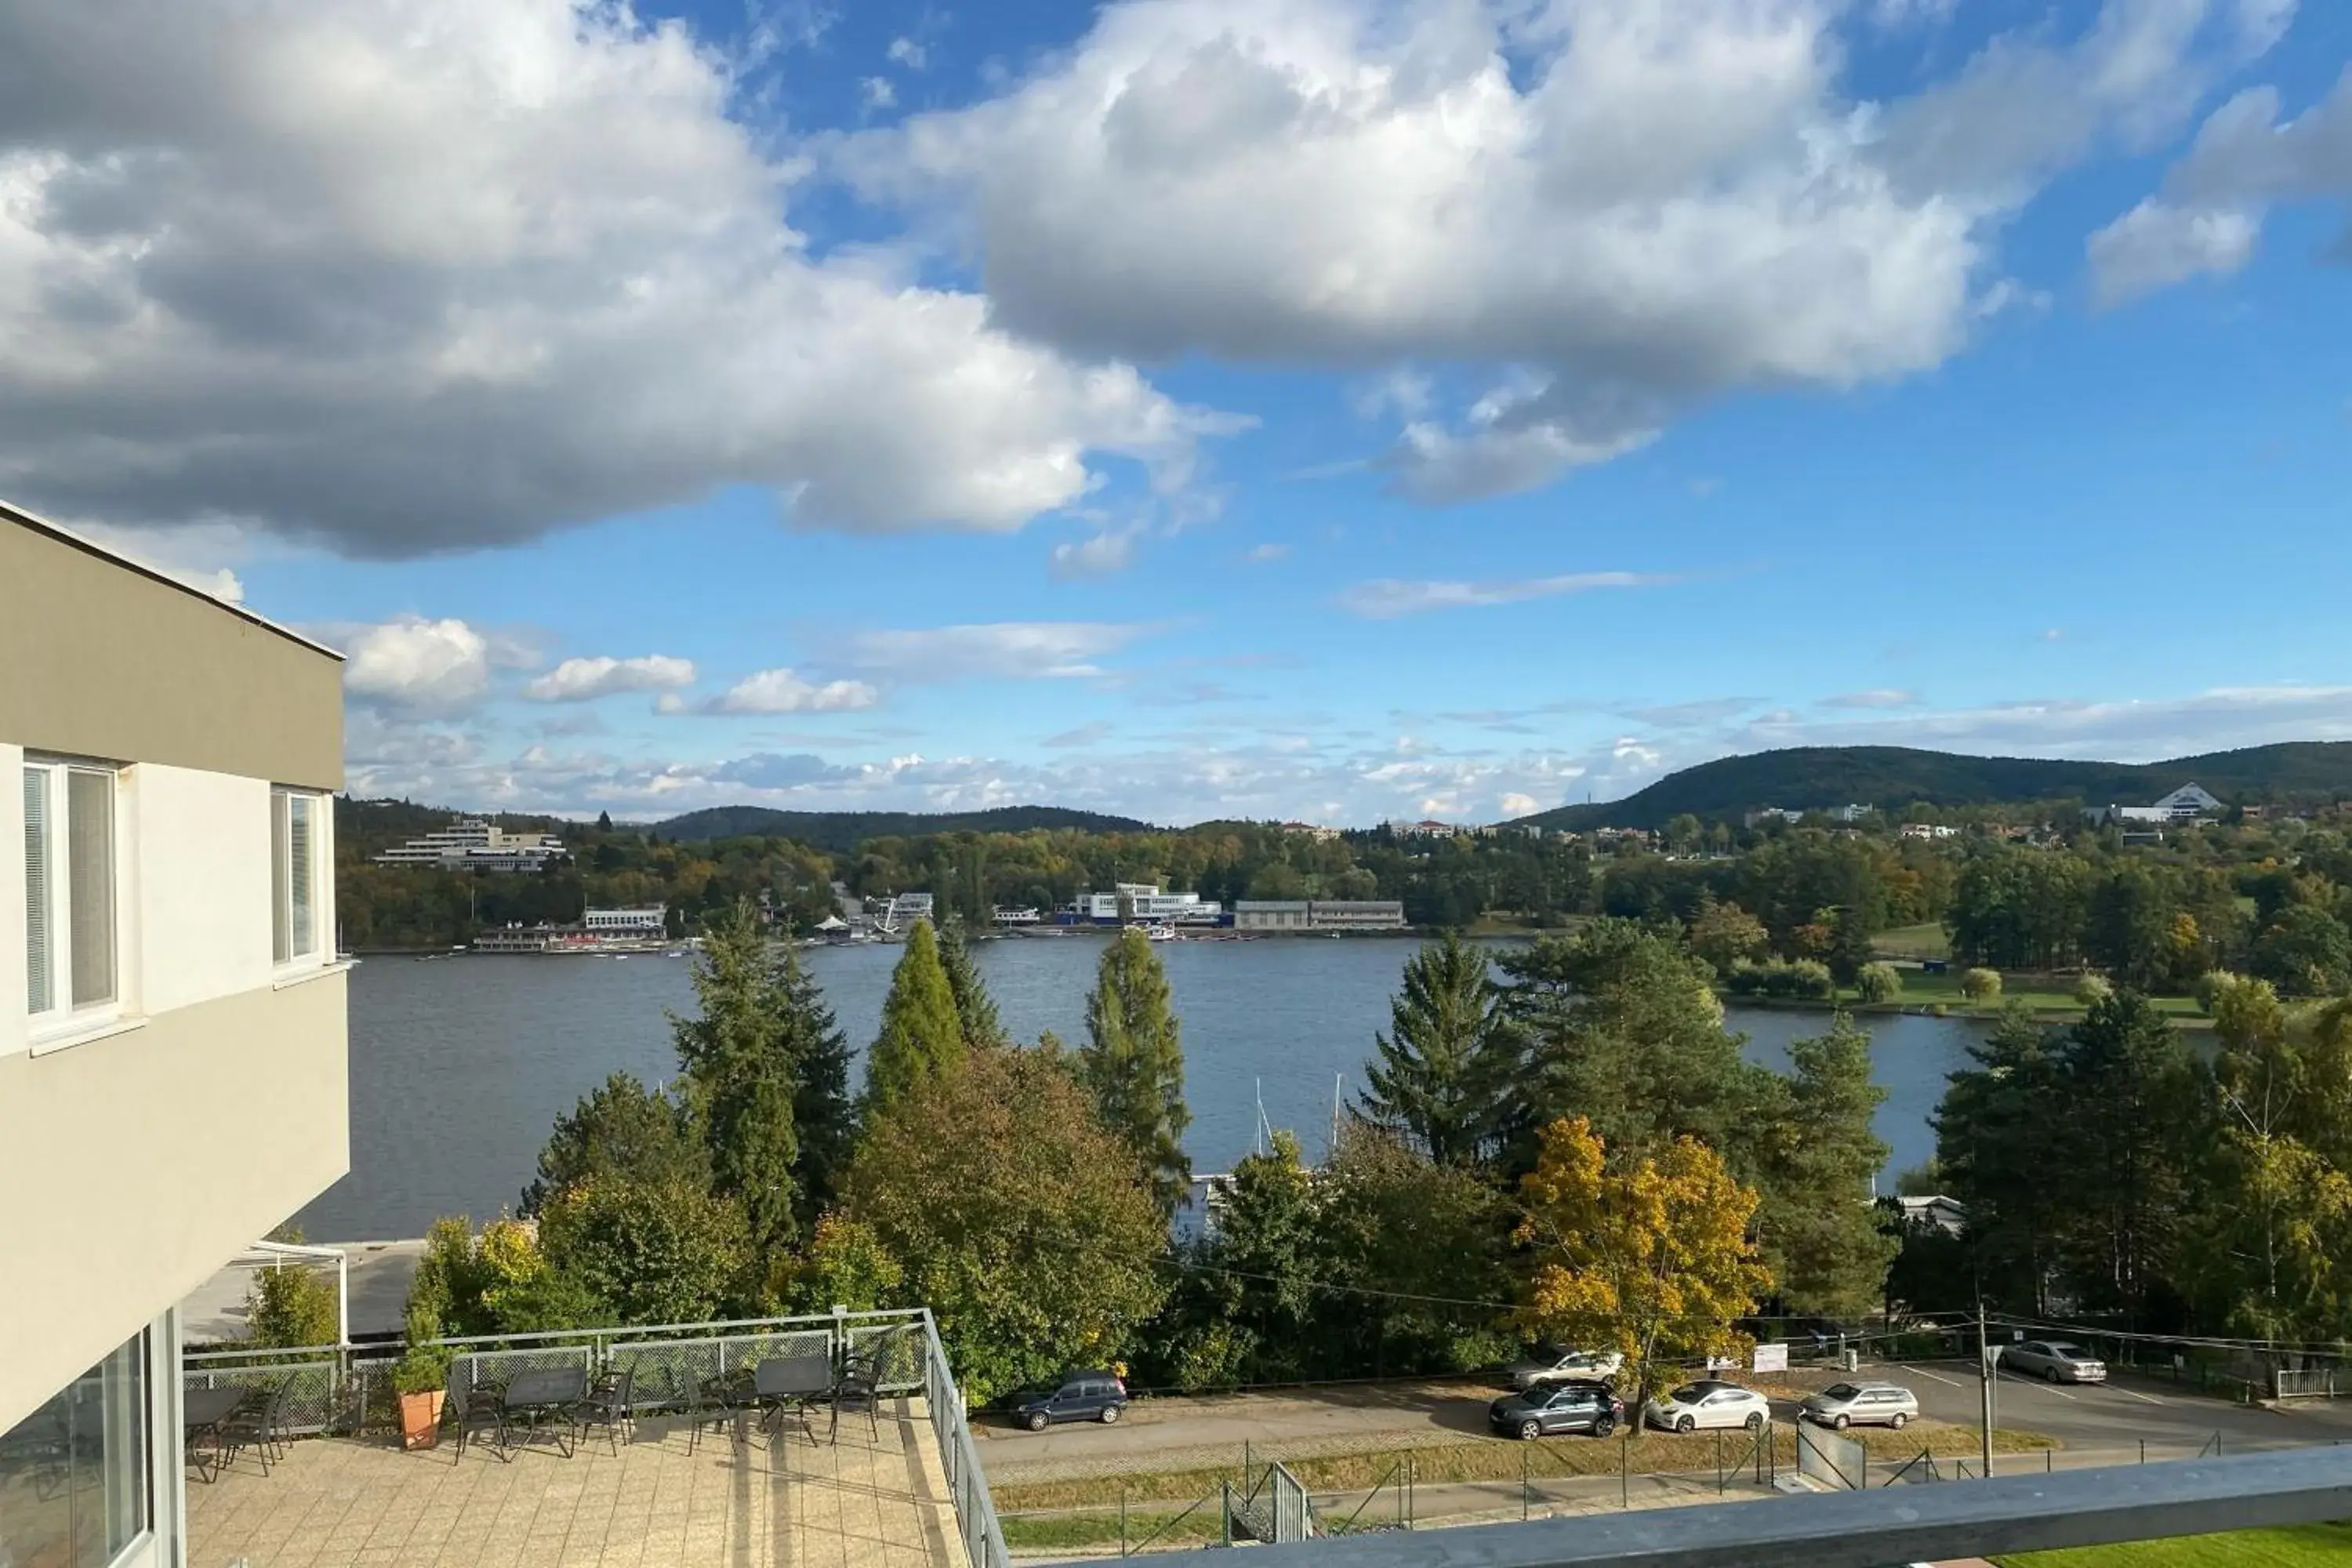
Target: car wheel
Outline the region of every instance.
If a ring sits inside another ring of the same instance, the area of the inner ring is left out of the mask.
[[[1890,1418],[1889,1424],[1892,1429],[1899,1431],[1906,1426],[1908,1418],[1906,1414],[1898,1412],[1893,1415]]]
[[[2053,1365],[2045,1369],[2044,1374],[2047,1381],[2053,1384],[2061,1381],[2062,1374],[2059,1369]]]
[[[1765,1421],[1765,1415],[1760,1412],[1751,1412],[1746,1418],[1744,1425],[1747,1430],[1753,1432],[1760,1430]]]
[[[1048,1424],[1048,1418],[1044,1412],[1033,1412],[1026,1416],[1024,1424],[1029,1431],[1035,1432],[1042,1432]]]
[[[1850,1425],[1850,1417],[1843,1412],[1832,1417],[1830,1424],[1832,1429],[1841,1432],[1846,1430]]]
[[[1533,1440],[1540,1436],[1540,1426],[1538,1422],[1533,1419],[1528,1419],[1522,1422],[1517,1429],[1517,1436],[1522,1440]]]
[[[1688,1434],[1694,1430],[1696,1424],[1694,1418],[1686,1414],[1675,1420],[1674,1430],[1679,1434]]]
[[[1615,1428],[1614,1417],[1604,1415],[1597,1419],[1592,1427],[1592,1434],[1597,1438],[1606,1438],[1612,1436]]]
[[[1114,1405],[1106,1406],[1100,1414],[1098,1419],[1105,1425],[1116,1424],[1120,1418],[1121,1411],[1119,1406]]]

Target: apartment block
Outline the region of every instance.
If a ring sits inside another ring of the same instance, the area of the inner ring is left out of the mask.
[[[176,1303],[249,1244],[271,1232],[347,1169],[345,966],[336,959],[331,794],[342,783],[341,659],[331,650],[15,509],[0,504],[0,1563],[175,1568],[185,1562]]]

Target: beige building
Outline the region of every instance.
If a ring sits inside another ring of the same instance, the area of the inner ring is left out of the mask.
[[[177,1566],[186,1560],[176,1302],[345,1172],[348,1139],[344,968],[335,955],[331,794],[342,782],[341,659],[323,647],[16,510],[0,504],[0,1563]]]

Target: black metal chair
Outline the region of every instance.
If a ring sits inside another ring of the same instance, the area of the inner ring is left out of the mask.
[[[259,1459],[265,1478],[274,1461],[282,1461],[285,1438],[285,1407],[296,1379],[292,1373],[272,1382],[247,1400],[219,1425],[220,1464],[225,1468],[239,1452],[250,1448]]]
[[[670,1372],[674,1403],[689,1423],[689,1454],[696,1449],[704,1425],[726,1428],[734,1423],[737,1406],[727,1397],[720,1379],[703,1379],[683,1369],[672,1368]]]
[[[615,1457],[621,1430],[627,1426],[634,1440],[631,1404],[635,1370],[633,1366],[601,1381],[578,1409],[576,1441],[583,1440],[592,1427],[602,1426],[607,1431],[608,1444]]]
[[[870,1363],[861,1367],[856,1358],[852,1358],[843,1373],[836,1379],[828,1399],[831,1408],[827,1441],[837,1445],[838,1426],[845,1406],[868,1414],[872,1434],[878,1442],[878,1415],[879,1393]]]
[[[454,1372],[446,1386],[446,1416],[456,1427],[455,1458],[461,1459],[469,1436],[477,1431],[488,1430],[496,1434],[496,1451],[502,1463],[510,1460],[504,1407],[495,1390],[472,1388],[465,1377]]]

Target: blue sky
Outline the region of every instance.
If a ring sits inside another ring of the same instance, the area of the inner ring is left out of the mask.
[[[347,647],[352,787],[455,805],[650,817],[715,803],[924,809],[1048,801],[1181,822],[1222,816],[1487,820],[1631,788],[1727,751],[1852,741],[2137,760],[2282,739],[2352,738],[2352,644],[2338,603],[2350,556],[2352,8],[2290,0],[1227,0],[575,9],[559,0],[370,0],[343,6],[15,0],[0,8],[1,96],[0,491]]]

